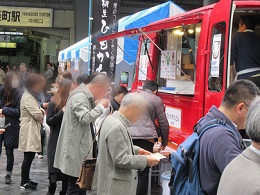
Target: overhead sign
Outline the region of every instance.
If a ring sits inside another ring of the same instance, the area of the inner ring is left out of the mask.
[[[106,72],[109,76],[113,77],[115,70],[116,53],[117,45],[117,40],[113,40],[97,42],[98,37],[114,33],[118,31],[118,14],[119,0],[96,0],[92,2],[95,9],[93,13],[92,34],[92,72],[96,71],[97,72]]]
[[[0,42],[10,42],[10,35],[0,35]]]
[[[0,41],[0,48],[16,48],[17,46],[17,44],[15,43],[1,43]]]
[[[0,42],[4,42],[9,43],[9,42],[16,43],[27,43],[28,39],[28,37],[23,35],[0,35]]]
[[[175,128],[181,130],[181,124],[182,114],[182,110],[177,108],[166,106],[165,110],[166,116],[168,120],[170,126]]]
[[[20,7],[14,7],[0,6],[0,26],[13,26],[34,27],[52,27],[53,15],[53,9],[38,8]]]

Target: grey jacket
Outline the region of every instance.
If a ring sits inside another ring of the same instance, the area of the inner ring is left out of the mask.
[[[97,195],[133,195],[136,193],[137,183],[137,170],[143,170],[147,165],[147,160],[145,156],[138,156],[136,155],[138,151],[139,147],[133,146],[133,144],[130,135],[127,130],[127,127],[131,124],[123,115],[116,111],[113,115],[108,116],[103,125],[100,133],[99,146],[99,152],[95,174],[94,181],[98,182],[93,184],[97,187]]]
[[[137,122],[136,123],[131,125],[128,129],[133,139],[149,139],[158,138],[158,134],[155,125],[155,121],[158,120],[159,127],[161,131],[162,143],[163,146],[166,146],[168,144],[169,128],[169,124],[165,114],[164,105],[160,97],[157,96],[149,91],[143,91],[139,93],[144,96],[147,102],[147,111],[144,117]]]
[[[60,169],[63,173],[74,177],[78,177],[80,173],[81,165],[86,155],[92,144],[92,136],[91,132],[90,123],[95,121],[102,113],[102,106],[100,105],[94,106],[93,96],[83,83],[72,92],[67,102],[65,111],[63,117],[61,128],[57,144],[56,153],[54,163],[54,167]],[[92,150],[89,155],[89,158],[92,158]]]
[[[218,190],[218,195],[259,195],[260,193],[260,155],[255,152],[250,148],[247,148],[244,152],[237,157],[226,167],[221,178]]]

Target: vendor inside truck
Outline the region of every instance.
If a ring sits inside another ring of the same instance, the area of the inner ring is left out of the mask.
[[[231,80],[238,79],[247,79],[253,81],[260,88],[260,57],[259,53],[260,49],[260,37],[255,32],[256,23],[254,17],[249,15],[245,15],[240,18],[239,24],[239,28],[237,33],[235,33],[232,39],[231,58]]]

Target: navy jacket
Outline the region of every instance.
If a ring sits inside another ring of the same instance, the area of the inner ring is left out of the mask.
[[[2,112],[5,116],[5,124],[6,124],[10,123],[11,125],[6,130],[3,136],[4,137],[4,141],[5,147],[10,148],[14,148],[12,149],[18,148],[19,135],[20,127],[20,119],[19,121],[20,115],[20,101],[22,96],[22,92],[18,90],[16,90],[14,97],[14,102],[11,104],[7,106],[5,106],[4,95],[4,87],[2,87],[0,93],[0,107],[2,110]]]
[[[200,178],[202,187],[205,192],[209,195],[213,195],[217,194],[218,185],[222,174],[226,166],[245,149],[243,143],[242,138],[233,122],[228,119],[219,109],[213,106],[208,113],[201,122],[202,125],[213,119],[219,118],[226,121],[229,126],[233,128],[239,137],[240,141],[229,131],[228,127],[222,126],[218,126],[211,129],[205,132],[201,138],[200,145],[200,157],[199,162]]]

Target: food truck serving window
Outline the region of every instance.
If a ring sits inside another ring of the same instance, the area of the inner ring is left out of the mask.
[[[201,28],[201,24],[195,24],[197,25],[192,25],[180,27],[165,31],[162,34],[161,48],[164,51],[160,53],[159,63],[158,78],[161,92],[170,93],[174,93],[192,95],[194,94],[195,84],[195,65],[199,39]]]

